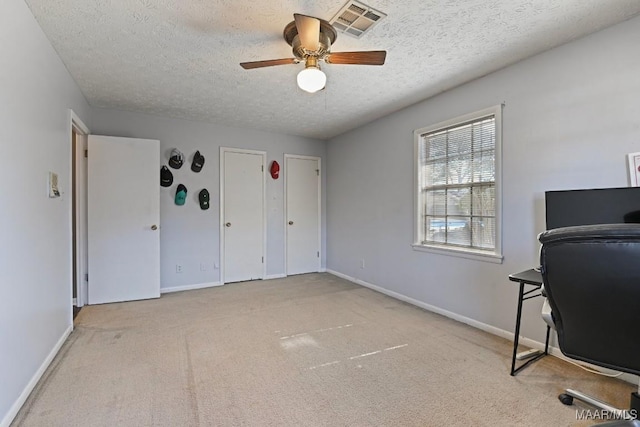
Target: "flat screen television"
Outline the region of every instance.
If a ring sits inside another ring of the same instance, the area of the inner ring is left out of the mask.
[[[561,227],[583,225],[616,223],[640,223],[640,187],[626,187],[622,188],[589,189],[579,190],[545,191],[546,229],[548,230]]]

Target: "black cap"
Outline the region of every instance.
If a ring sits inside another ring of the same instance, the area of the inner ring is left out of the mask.
[[[209,193],[207,189],[202,189],[199,194],[199,198],[200,206],[202,210],[206,210],[210,207],[209,201],[210,197]]]
[[[172,168],[176,169],[180,169],[182,166],[184,161],[184,157],[182,153],[178,149],[174,148],[171,153],[171,155],[168,163]]]
[[[160,182],[161,186],[166,187],[168,187],[172,185],[173,181],[173,176],[171,172],[166,165],[163,165],[161,169],[160,178]]]
[[[191,167],[191,170],[195,172],[200,172],[205,162],[205,158],[198,150],[194,155]]]

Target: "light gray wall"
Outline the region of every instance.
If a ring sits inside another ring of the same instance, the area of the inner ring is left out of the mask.
[[[84,120],[89,120],[89,106],[25,4],[22,0],[1,0],[0,5],[0,106],[0,149],[3,161],[0,167],[0,180],[3,194],[0,208],[0,425],[6,425],[16,413],[21,395],[72,323],[71,303],[72,291],[70,168],[71,153],[69,107]],[[53,200],[47,196],[48,171],[57,172],[62,196]]]
[[[508,274],[538,265],[538,233],[544,230],[544,190],[627,186],[626,153],[640,151],[640,57],[637,53],[637,42],[640,38],[640,17],[544,53],[405,109],[331,140],[328,145],[327,268],[502,330],[513,332],[517,297],[517,284],[507,281]],[[503,112],[503,265],[448,256],[413,251],[410,245],[413,237],[413,130],[497,104],[506,102]],[[532,339],[543,341],[544,326],[539,317],[540,301],[535,300],[525,306],[522,333]],[[360,259],[365,259],[365,269],[360,268]]]
[[[161,288],[165,289],[220,282],[219,228],[219,147],[228,147],[267,151],[267,167],[274,159],[283,167],[284,153],[326,157],[326,145],[324,141],[307,138],[243,129],[186,120],[170,119],[141,114],[102,109],[93,109],[91,133],[125,137],[156,139],[161,141],[161,161],[166,165],[172,148],[177,148],[185,154],[187,161],[179,170],[171,169],[175,180],[171,187],[161,187]],[[285,273],[284,244],[284,208],[283,201],[284,181],[282,173],[277,181],[267,176],[267,276],[277,276]],[[177,183],[183,183],[188,189],[187,203],[183,206],[176,206],[174,200]],[[207,188],[211,197],[211,208],[205,211],[200,209],[197,196],[201,188]],[[197,149],[205,156],[205,164],[201,172],[195,173],[190,169],[192,158]],[[326,232],[323,224],[322,231],[322,267],[325,265]],[[323,182],[322,207],[324,223],[326,200],[326,193]],[[183,265],[183,273],[176,273],[176,264]],[[206,271],[200,271],[200,264],[206,265]]]

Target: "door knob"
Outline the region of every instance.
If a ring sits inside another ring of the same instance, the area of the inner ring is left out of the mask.
[[[230,221],[229,223],[228,221],[225,225],[226,227],[230,227],[231,225]]]
[[[155,231],[156,230],[158,229],[157,224],[156,226],[155,224],[151,226],[151,230]]]
[[[288,223],[289,225],[293,225],[295,223],[293,221],[289,221]]]

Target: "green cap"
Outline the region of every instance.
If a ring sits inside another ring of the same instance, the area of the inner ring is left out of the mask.
[[[175,201],[176,205],[184,205],[186,201],[187,192],[187,188],[182,184],[178,184],[176,192]]]

